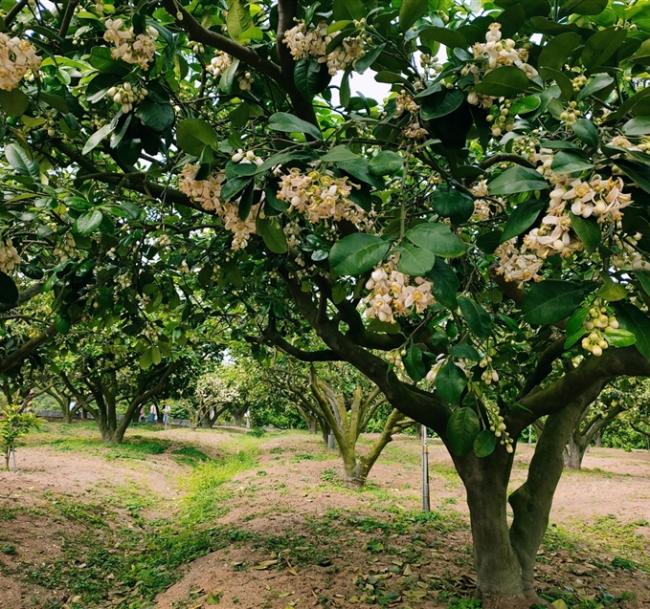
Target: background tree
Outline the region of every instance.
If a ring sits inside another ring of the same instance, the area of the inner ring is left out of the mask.
[[[16,444],[18,439],[24,436],[32,429],[38,426],[38,420],[36,416],[25,407],[25,405],[7,401],[0,412],[0,447],[4,455],[6,469],[9,470],[12,456],[13,454],[15,459]]]
[[[39,228],[56,223],[50,238],[59,244],[70,233],[85,254],[87,270],[94,282],[96,263],[113,249],[136,267],[136,292],[161,301],[182,300],[186,312],[214,313],[248,335],[255,326],[268,343],[306,361],[346,361],[378,386],[395,409],[436,431],[448,448],[467,491],[479,588],[486,607],[525,607],[535,600],[533,568],[563,464],[562,453],[581,412],[614,377],[650,375],[647,257],[650,248],[647,65],[648,22],[643,3],[576,2],[476,3],[418,0],[395,2],[229,2],[228,9],[199,1],[187,7],[173,0],[147,4],[119,3],[109,20],[97,4],[80,14],[24,6],[5,19],[7,55],[0,105],[7,116],[1,134],[4,152],[2,233],[13,240],[19,256],[31,255]],[[513,456],[521,431],[545,416],[546,421],[524,484],[507,496]],[[371,70],[390,90],[385,101],[352,94],[351,72]],[[21,277],[1,276],[18,301]],[[127,298],[96,307],[98,312],[131,306]],[[508,499],[514,516],[509,526],[506,507]],[[69,267],[83,276],[84,262]]]

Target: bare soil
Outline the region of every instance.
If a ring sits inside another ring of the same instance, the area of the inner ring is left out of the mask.
[[[357,608],[395,607],[416,609],[447,606],[447,599],[472,595],[473,584],[471,551],[463,489],[442,446],[434,442],[430,448],[432,517],[419,517],[420,495],[419,447],[416,438],[402,437],[389,445],[362,492],[342,485],[338,455],[324,449],[318,437],[295,432],[269,435],[260,441],[259,465],[230,481],[227,509],[215,524],[246,532],[247,539],[193,561],[179,572],[179,581],[156,598],[155,609],[224,609]],[[115,494],[133,488],[155,499],[155,506],[146,508],[146,518],[172,515],[184,492],[183,477],[187,467],[178,463],[170,452],[133,459],[112,459],[76,450],[63,451],[43,442],[51,436],[38,435],[18,451],[19,472],[0,472],[0,609],[36,609],[53,600],[70,603],[71,591],[45,590],[16,575],[16,565],[42,564],[60,555],[66,536],[74,535],[75,522],[61,516],[58,508],[68,502],[98,506]],[[621,609],[650,607],[650,576],[644,568],[613,568],[611,560],[623,550],[605,545],[610,539],[591,538],[599,519],[629,529],[630,535],[650,537],[650,453],[598,448],[588,452],[581,472],[567,472],[558,489],[551,519],[558,531],[572,531],[571,542],[547,544],[539,558],[538,579],[542,590],[551,595],[573,594],[582,599],[613,598]],[[144,435],[196,447],[214,456],[237,447],[238,434],[174,429]],[[522,482],[532,449],[524,444],[519,450],[513,478]],[[105,607],[122,607],[118,601]]]

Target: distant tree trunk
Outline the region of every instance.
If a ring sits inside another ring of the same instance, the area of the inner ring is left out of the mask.
[[[586,452],[587,446],[578,442],[572,434],[564,450],[564,463],[567,468],[580,470],[584,456]]]
[[[312,367],[310,378],[311,389],[319,408],[319,413],[329,424],[328,448],[333,439],[342,457],[346,481],[351,485],[360,487],[364,485],[369,473],[385,446],[392,440],[392,436],[410,423],[402,413],[394,408],[386,420],[379,438],[375,441],[366,455],[360,455],[357,450],[357,442],[361,433],[365,428],[380,404],[378,400],[379,390],[374,390],[364,397],[360,385],[355,388],[351,401],[347,404],[344,396],[335,392],[331,386],[317,376]]]

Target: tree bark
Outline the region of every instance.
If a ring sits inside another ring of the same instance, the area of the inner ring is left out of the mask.
[[[572,434],[565,447],[563,455],[564,455],[564,466],[570,469],[580,470],[585,453],[587,448],[586,444],[580,443]]]

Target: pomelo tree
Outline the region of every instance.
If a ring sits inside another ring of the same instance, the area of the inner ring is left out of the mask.
[[[646,3],[597,0],[454,2],[447,0],[324,0],[320,2],[228,0],[222,3],[142,2],[17,4],[5,14],[0,43],[0,106],[3,112],[3,253],[2,284],[15,294],[15,257],[30,249],[44,216],[84,234],[92,261],[92,245],[115,233],[124,253],[138,251],[127,238],[144,226],[165,240],[156,261],[181,256],[203,314],[244,313],[267,343],[305,361],[347,361],[378,386],[395,409],[433,429],[446,444],[467,490],[479,587],[486,607],[525,607],[535,600],[534,565],[562,468],[562,452],[580,413],[614,377],[650,375],[649,267],[650,99],[648,88],[650,9]],[[525,483],[507,497],[515,445],[524,428],[547,416]],[[387,86],[385,100],[354,90],[357,72]],[[51,188],[64,176],[70,179],[82,202]]]

